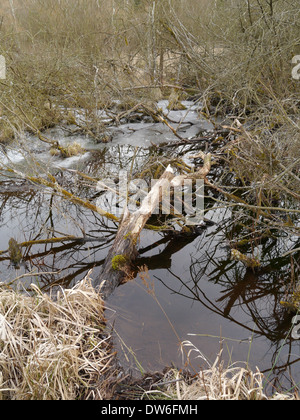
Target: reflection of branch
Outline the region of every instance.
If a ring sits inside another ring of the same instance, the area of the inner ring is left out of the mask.
[[[57,181],[54,176],[48,173],[47,175],[49,180],[42,178],[34,176],[29,175],[13,169],[9,168],[7,170],[34,184],[40,185],[62,194],[63,197],[74,204],[76,204],[86,208],[107,218],[114,221],[119,221],[119,218],[110,213],[103,210],[91,203],[90,201],[81,199],[82,198],[78,197],[61,187]]]
[[[28,241],[17,244],[20,247],[26,247],[34,245],[47,244],[51,244],[67,242],[79,242],[83,243],[92,242],[106,242],[105,238],[94,238],[84,237],[80,238],[73,236],[67,236],[63,237],[45,239]],[[0,255],[4,254],[8,252],[8,250],[4,251],[0,251]]]
[[[8,283],[0,284],[2,287],[2,285],[6,286],[10,286],[11,285],[17,281],[23,278],[34,277],[42,276],[47,275],[56,275],[61,273],[61,271],[58,271],[54,272],[35,272],[23,274],[15,278],[11,281]]]
[[[275,207],[260,206],[248,204],[248,203],[239,197],[235,195],[229,193],[217,186],[213,184],[209,181],[206,178],[205,181],[206,185],[216,190],[228,198],[235,201],[239,206],[253,210],[277,211],[280,212],[291,213],[300,214],[300,210],[296,209],[285,208]],[[222,201],[218,201],[223,204],[228,206],[228,203]],[[268,214],[265,215],[269,216]]]
[[[139,251],[140,256],[137,261],[137,266],[142,266],[146,265],[151,270],[158,268],[165,268],[169,269],[171,266],[171,257],[178,252],[194,241],[198,234],[185,236],[173,237],[171,235],[167,235],[159,241]],[[166,243],[169,242],[163,251],[149,257],[140,257],[145,253],[155,248],[156,247]]]
[[[273,276],[279,277],[282,273],[282,268],[289,267],[290,259],[281,259],[281,264],[274,264],[275,258],[270,256],[270,263],[257,269],[255,273],[236,262],[231,261],[229,255],[224,257],[224,251],[220,256],[220,246],[222,239],[218,241],[219,246],[214,243],[214,239],[220,228],[216,228],[209,234],[205,236],[207,240],[210,236],[210,241],[200,241],[197,248],[201,256],[190,264],[191,281],[173,273],[169,268],[168,272],[180,283],[178,287],[172,282],[165,282],[163,278],[156,277],[169,290],[188,299],[199,302],[211,311],[260,336],[264,336],[274,343],[279,342],[286,335],[291,323],[290,316],[279,305],[281,288],[283,283],[282,277],[280,282],[273,280]],[[223,296],[217,300],[210,299],[202,289],[201,279],[205,275],[207,281],[223,285]],[[235,305],[244,308],[248,314],[254,321],[256,326],[255,330],[239,322],[230,314],[231,310]],[[275,310],[268,316],[262,316],[257,304],[268,297],[271,299]],[[281,248],[273,243],[272,249],[280,253]],[[290,269],[286,269],[287,282],[290,282]],[[220,307],[220,303],[228,299],[224,308]],[[264,242],[264,249],[269,249],[269,244]],[[241,235],[238,230],[235,235]],[[261,254],[265,254],[263,249]]]

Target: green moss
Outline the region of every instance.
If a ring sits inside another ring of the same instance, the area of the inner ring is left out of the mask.
[[[138,244],[137,243],[138,238],[135,236],[133,236],[132,232],[128,232],[124,237],[124,240],[130,239],[131,243],[134,245]]]
[[[128,260],[124,255],[116,255],[112,260],[112,269],[116,271],[119,271],[123,266],[127,264]]]
[[[125,240],[131,237],[132,233],[131,232],[127,233],[124,237],[124,241]]]

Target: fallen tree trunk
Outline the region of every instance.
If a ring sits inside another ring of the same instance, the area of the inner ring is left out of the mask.
[[[100,274],[96,280],[94,286],[100,291],[105,301],[113,292],[126,278],[130,278],[132,271],[132,264],[137,257],[138,253],[136,246],[140,235],[148,220],[154,212],[168,189],[172,186],[180,185],[184,180],[190,177],[204,179],[208,174],[211,168],[211,154],[205,155],[202,151],[199,155],[191,157],[195,158],[201,157],[204,161],[204,166],[192,175],[175,176],[173,169],[169,166],[150,192],[145,198],[141,206],[135,213],[131,214],[126,210],[113,245],[108,254]]]
[[[205,161],[203,167],[196,172],[188,175],[183,175],[175,176],[171,165],[167,168],[162,176],[156,183],[144,200],[140,208],[135,213],[130,214],[127,209],[123,217],[113,245],[108,254],[104,262],[101,272],[95,280],[94,285],[103,296],[106,300],[118,286],[122,283],[125,278],[130,278],[133,272],[132,268],[132,264],[138,255],[136,246],[141,232],[146,227],[152,230],[156,228],[147,224],[147,221],[154,212],[161,201],[166,192],[170,192],[170,187],[175,187],[180,185],[186,179],[205,179],[211,168],[211,154],[205,154],[201,151],[198,155],[190,157],[194,159],[202,158]],[[47,174],[48,179],[40,177],[27,175],[15,169],[9,168],[5,170],[14,174],[35,184],[41,185],[54,191],[60,194],[71,202],[89,209],[115,222],[120,222],[119,218],[99,208],[95,205],[88,201],[75,196],[71,193],[63,188],[51,174]],[[57,242],[59,239],[54,239],[50,242]]]
[[[125,278],[130,276],[132,263],[136,258],[138,254],[136,245],[140,235],[148,220],[157,207],[166,189],[169,188],[170,182],[174,177],[174,170],[169,166],[150,192],[145,198],[140,208],[135,213],[131,214],[126,209],[122,221],[113,245],[108,254],[100,274],[95,282],[95,287],[99,289],[104,299],[107,299],[118,286],[122,283]]]

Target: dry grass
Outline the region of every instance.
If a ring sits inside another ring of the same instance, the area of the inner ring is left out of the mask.
[[[254,372],[238,366],[225,369],[213,364],[213,366],[199,373],[196,380],[191,383],[186,383],[177,370],[169,371],[164,380],[167,382],[174,382],[175,380],[177,385],[168,386],[164,392],[165,396],[173,400],[235,400],[295,400],[296,396],[292,395],[277,393],[270,397],[265,394],[263,388],[264,375],[258,370]]]
[[[108,337],[104,333],[103,329],[105,325],[103,301],[91,286],[90,280],[86,279],[71,290],[61,290],[55,300],[43,293],[35,286],[36,296],[29,296],[12,291],[2,285],[0,293],[0,400],[53,400],[102,399],[107,397],[106,390],[106,382],[113,358]]]
[[[105,333],[104,304],[99,294],[92,288],[91,281],[87,278],[71,290],[60,290],[55,300],[42,292],[35,286],[31,286],[35,292],[34,296],[25,295],[14,291],[2,284],[0,292],[0,400],[106,400],[114,398],[113,390],[117,383],[114,356],[109,338]],[[181,344],[190,350],[184,351],[189,361],[192,352],[196,352],[196,356],[202,359],[208,367],[197,374],[192,376],[175,369],[166,370],[165,376],[153,385],[161,391],[145,391],[143,395],[139,385],[139,395],[127,391],[128,399],[208,400],[296,400],[297,394],[276,393],[270,397],[265,394],[265,376],[257,370],[253,373],[246,364],[243,368],[239,363],[226,368],[219,355],[214,364],[210,364],[200,351],[187,341]],[[122,390],[122,384],[118,387]]]
[[[203,369],[191,379],[187,379],[185,374],[175,369],[169,370],[161,382],[164,386],[162,392],[152,391],[146,392],[144,397],[149,398],[157,398],[159,395],[164,398],[174,400],[277,400],[296,400],[298,395],[280,393],[276,392],[271,396],[266,395],[265,390],[265,377],[258,369],[253,373],[245,363],[243,368],[239,363],[225,368],[221,358],[222,351],[217,358],[214,364],[210,364],[200,351],[191,342],[184,342],[183,346],[191,348],[189,356],[191,351],[196,352],[198,358],[202,359],[208,367]]]
[[[161,88],[160,95],[170,95],[170,90],[167,86],[176,85],[190,93],[204,94],[208,110],[217,107],[212,112],[235,111],[240,117],[251,113],[268,114],[274,103],[272,95],[281,100],[284,111],[289,112],[297,107],[297,83],[291,79],[291,59],[299,50],[299,10],[297,0],[290,0],[241,2],[237,0],[226,2],[199,0],[122,1],[114,0],[91,0],[87,2],[75,0],[15,0],[3,2],[0,10],[2,21],[0,29],[1,53],[7,58],[7,80],[1,83],[1,96],[2,118],[0,122],[0,139],[7,140],[22,129],[43,129],[58,123],[65,117],[68,108],[83,108],[97,127],[97,108],[110,108],[116,99],[124,103],[134,103],[143,99],[147,99]],[[282,111],[275,113],[273,120],[282,119]]]
[[[87,118],[87,131],[99,130],[98,109],[113,110],[116,98],[126,110],[142,100],[170,94],[170,86],[176,85],[188,94],[195,93],[203,100],[203,109],[209,119],[221,113],[248,124],[247,133],[243,127],[235,139],[226,146],[227,161],[245,190],[243,198],[250,205],[268,208],[285,207],[287,212],[299,199],[299,82],[291,79],[291,58],[299,52],[299,0],[208,1],[190,0],[130,1],[116,0],[14,0],[1,2],[0,36],[1,52],[7,60],[7,80],[1,82],[0,107],[0,141],[8,141],[24,130],[39,131],[68,119],[70,109],[83,109]],[[103,336],[103,303],[86,281],[73,290],[61,291],[57,301],[36,291],[34,299],[3,288],[0,295],[0,396],[4,399],[64,399],[87,398],[95,392],[98,399],[104,395],[98,386],[110,365],[111,357],[107,340]],[[167,389],[171,396],[185,399],[190,395],[214,399],[266,399],[261,387],[262,376],[259,372],[253,373],[244,368],[231,367],[225,370],[218,362],[199,374],[198,380],[189,385],[180,380],[177,387]],[[276,211],[264,213],[272,226],[296,228],[294,221],[283,219]]]

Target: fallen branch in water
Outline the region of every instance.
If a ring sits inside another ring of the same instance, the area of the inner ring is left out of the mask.
[[[227,192],[221,188],[213,184],[206,179],[205,182],[206,185],[216,190],[222,194],[226,197],[236,202],[239,206],[250,209],[251,210],[260,210],[269,211],[280,212],[296,214],[300,214],[300,210],[298,209],[292,209],[284,208],[269,206],[261,206],[253,205],[249,204],[241,198],[233,194],[231,194]],[[263,215],[269,216],[269,214],[265,213],[260,213]],[[224,202],[221,203],[229,205],[227,204],[229,203]]]
[[[128,277],[131,271],[132,262],[136,259],[138,253],[136,247],[140,234],[147,222],[159,203],[161,196],[169,186],[169,182],[174,178],[174,173],[171,167],[168,168],[144,200],[140,208],[135,213],[131,214],[126,209],[113,245],[109,252],[104,264],[102,270],[95,283],[95,285],[100,291],[104,299],[107,299],[117,287],[121,284],[125,277]]]
[[[118,232],[113,245],[108,254],[103,266],[101,274],[96,281],[95,286],[100,288],[101,292],[106,299],[120,283],[121,284],[125,277],[130,276],[132,263],[136,258],[138,253],[136,247],[140,234],[144,228],[158,230],[162,230],[162,227],[159,228],[147,225],[147,221],[154,212],[161,201],[167,190],[178,185],[183,185],[184,179],[205,179],[210,171],[212,155],[201,153],[191,158],[202,158],[204,162],[203,167],[196,172],[183,175],[175,176],[174,171],[170,165],[168,167],[143,201],[141,206],[136,212],[132,214],[126,209],[120,224]],[[14,169],[8,168],[8,171],[34,184],[49,188],[72,203],[82,206],[99,214],[104,217],[116,222],[120,222],[119,218],[101,209],[87,200],[83,200],[66,190],[59,184],[54,176],[48,173],[45,177],[34,176],[26,174]],[[32,241],[22,244],[22,246],[40,243],[49,243],[62,242],[65,240],[79,240],[71,235],[71,237],[55,238],[37,241]]]
[[[119,218],[112,214],[106,211],[101,209],[97,206],[91,203],[90,201],[81,199],[81,198],[76,196],[60,186],[54,176],[48,173],[47,176],[50,179],[43,178],[36,176],[32,176],[11,168],[7,168],[6,170],[36,185],[39,185],[47,188],[51,188],[54,191],[61,194],[64,198],[73,203],[77,204],[101,215],[115,222],[119,222]]]
[[[155,110],[144,104],[142,106],[148,114],[152,116],[153,119],[157,121],[162,123],[166,125],[178,139],[184,142],[185,142],[186,139],[179,135],[176,129],[173,128],[168,122],[165,116],[163,117],[160,113],[159,111]]]
[[[162,199],[167,190],[172,186],[181,185],[185,179],[193,178],[204,179],[208,174],[211,168],[211,154],[206,155],[202,153],[197,156],[203,158],[204,162],[203,167],[193,174],[188,175],[176,176],[171,166],[166,169],[164,173],[148,194],[143,201],[141,206],[135,213],[131,214],[126,210],[113,245],[108,254],[101,272],[96,280],[95,285],[100,291],[104,299],[107,299],[118,286],[123,282],[126,277],[129,278],[132,271],[131,267],[138,254],[136,247],[139,237],[146,224],[147,221],[153,213]]]
[[[141,102],[132,107],[130,110],[123,111],[123,112],[113,118],[117,125],[119,125],[121,119],[126,118],[134,112],[141,110],[141,112],[145,113],[145,114],[150,116],[157,122],[162,123],[167,126],[174,135],[182,142],[188,141],[178,134],[177,130],[171,126],[171,125],[168,121],[169,118],[165,115],[164,114],[161,110],[155,109],[146,104],[142,102]]]

